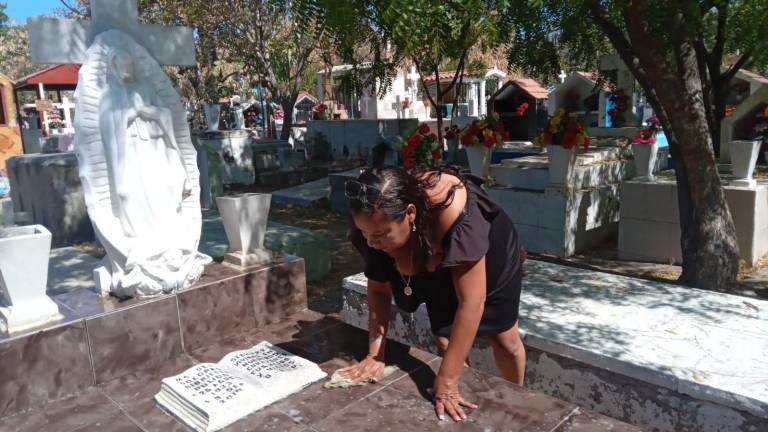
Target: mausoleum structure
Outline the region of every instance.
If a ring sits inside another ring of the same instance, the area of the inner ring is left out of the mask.
[[[341,88],[341,78],[352,70],[352,65],[338,65],[333,67],[329,76],[327,71],[318,72],[317,94],[321,101],[333,101],[337,109],[329,114],[330,120],[338,115],[338,119],[399,119],[416,118],[423,122],[437,117],[436,108],[429,106],[429,101],[421,86],[422,80],[429,89],[432,95],[436,94],[436,83],[433,75],[422,77],[417,73],[415,67],[398,69],[388,92],[382,97],[378,96],[376,89],[370,88],[365,89],[361,97],[347,93]],[[507,74],[497,69],[493,68],[486,71],[464,72],[461,88],[446,93],[442,101],[436,101],[444,112],[444,117],[451,117],[456,91],[460,93],[458,109],[459,115],[476,117],[487,113],[487,101],[486,86],[491,86],[495,90],[499,88]],[[455,75],[453,71],[440,72],[441,86],[446,87]]]
[[[514,79],[508,81],[489,98],[488,106],[490,111],[498,113],[510,135],[510,141],[532,142],[546,122],[547,116],[546,103],[550,93],[537,82],[531,79]]]
[[[550,117],[560,108],[578,114],[583,126],[588,127],[590,135],[599,144],[613,145],[616,139],[631,139],[637,135],[642,115],[637,103],[638,98],[634,91],[635,81],[631,73],[617,55],[602,56],[599,72],[574,72],[565,77],[564,81],[553,90],[548,101],[548,110]]]
[[[70,151],[74,136],[74,121],[75,103],[70,97],[78,82],[78,72],[81,67],[77,64],[59,64],[41,70],[15,81],[13,87],[17,108],[21,122],[22,139],[25,153],[41,153],[45,144],[40,140],[50,136],[52,132],[56,132],[55,142],[57,150]],[[61,124],[57,131],[51,127],[52,114],[48,111],[39,111],[37,103],[31,103],[22,105],[18,103],[20,93],[34,93],[36,100],[50,101],[53,109],[58,111],[58,117]],[[62,149],[58,147],[59,138],[69,144]]]
[[[489,196],[499,203],[511,217],[522,242],[529,251],[566,257],[593,247],[617,234],[619,217],[619,185],[621,181],[633,177],[635,169],[628,148],[612,147],[579,148],[572,170],[572,176],[567,185],[550,183],[550,159],[547,153],[512,159],[506,159],[490,167],[490,174],[495,183],[486,188]]]
[[[680,242],[681,237],[677,191],[678,186],[673,171],[668,171],[656,177],[654,182],[629,180],[621,183],[621,201],[618,252],[619,259],[678,264],[682,262],[682,256]],[[734,184],[734,178],[728,171],[731,167],[725,166],[720,168],[726,198],[734,221],[740,256],[748,265],[753,266],[768,253],[768,180],[757,180],[755,187],[745,187]]]
[[[578,114],[585,127],[599,127],[599,118],[601,106],[604,106],[608,88],[604,86],[598,86],[598,74],[578,71],[570,74],[550,93],[547,103],[547,110],[549,117],[553,116],[558,109],[562,108],[569,112]]]

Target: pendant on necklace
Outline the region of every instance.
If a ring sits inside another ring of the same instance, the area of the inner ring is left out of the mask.
[[[406,285],[404,288],[404,294],[407,296],[411,296],[413,292],[412,288],[410,286]]]

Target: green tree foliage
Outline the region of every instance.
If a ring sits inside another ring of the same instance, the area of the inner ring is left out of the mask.
[[[32,73],[36,68],[31,63],[29,54],[27,33],[25,25],[13,25],[9,18],[5,13],[6,3],[0,3],[0,72],[6,75],[12,79],[17,79]]]
[[[256,76],[259,83],[266,86],[270,91],[272,100],[277,101],[282,106],[284,115],[281,139],[288,139],[292,122],[294,105],[308,73],[312,70],[311,61],[325,35],[329,13],[342,5],[338,2],[323,0],[225,0],[227,13],[223,25],[225,30],[224,39],[227,49],[225,58],[231,62],[239,64],[252,76]]]
[[[763,0],[672,0],[532,0],[504,10],[505,18],[516,25],[509,58],[512,64],[533,75],[550,77],[563,67],[563,61],[596,66],[598,57],[609,48],[616,51],[635,76],[659,118],[670,143],[678,185],[683,263],[682,281],[697,286],[722,289],[735,280],[738,269],[738,251],[732,217],[726,202],[715,159],[715,146],[719,141],[719,125],[724,113],[724,101],[729,81],[741,66],[763,68],[766,63],[768,29],[762,24],[768,20],[768,3]]]
[[[374,85],[379,93],[386,92],[391,83],[391,78],[397,67],[405,62],[414,64],[422,78],[432,77],[436,84],[434,93],[427,86],[423,86],[424,94],[437,112],[438,134],[442,138],[442,110],[438,107],[444,95],[461,84],[464,73],[471,66],[467,56],[473,48],[490,48],[499,44],[505,32],[507,23],[496,11],[507,7],[507,1],[481,0],[359,0],[354,2],[350,13],[356,16],[349,22],[356,22],[359,30],[355,33],[342,27],[332,26],[334,35],[342,33],[333,40],[337,51],[348,54],[340,56],[355,67],[354,72],[347,77],[355,82],[353,88],[359,92],[364,88]],[[363,64],[355,55],[348,55],[363,46],[369,47],[370,53]],[[455,64],[455,73],[448,78],[441,74],[446,64]],[[357,69],[362,64],[366,67]]]

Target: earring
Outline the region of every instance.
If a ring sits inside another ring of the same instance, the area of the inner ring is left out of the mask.
[[[416,227],[415,223],[412,222],[412,232],[416,232]]]

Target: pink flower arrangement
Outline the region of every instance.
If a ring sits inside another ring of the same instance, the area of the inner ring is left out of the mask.
[[[638,134],[635,138],[631,141],[636,144],[655,144],[656,142],[655,135],[657,134],[660,124],[658,118],[654,115],[647,120],[648,126],[641,129]]]

